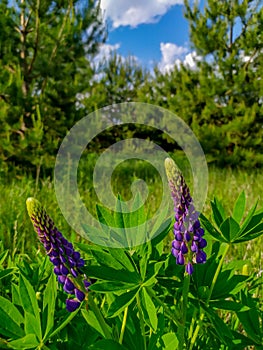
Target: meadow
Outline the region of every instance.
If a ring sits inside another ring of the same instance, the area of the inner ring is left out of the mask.
[[[166,223],[157,239],[137,248],[120,250],[93,246],[73,232],[63,217],[56,201],[53,179],[49,177],[43,179],[21,174],[13,174],[11,178],[2,173],[0,187],[1,194],[0,213],[0,311],[3,322],[0,326],[0,348],[15,349],[72,349],[76,347],[83,349],[168,349],[220,349],[225,350],[262,349],[262,320],[261,316],[262,300],[262,236],[252,240],[261,219],[263,202],[262,193],[263,176],[261,170],[221,169],[210,165],[208,193],[203,213],[206,218],[201,218],[208,244],[206,264],[195,264],[193,275],[185,273],[182,266],[175,264],[175,259],[171,252],[171,243],[173,239],[172,224]],[[83,302],[87,306],[70,313],[65,310],[65,291],[57,285],[48,260],[30,221],[25,204],[28,197],[38,198],[61,232],[85,258],[86,264],[81,273],[90,277],[93,282]],[[128,161],[116,167],[111,180],[111,185],[115,194],[120,194],[125,201],[131,198],[131,183],[137,179],[144,179],[148,186],[149,194],[143,215],[152,215],[159,204],[162,188],[160,176],[150,164],[140,161]],[[91,212],[95,215],[97,199],[92,183],[92,170],[97,157],[93,155],[90,164],[79,172],[79,184],[81,197]],[[229,226],[219,224],[224,215],[240,218],[240,234],[234,227],[230,218]],[[243,200],[235,201],[243,190],[246,197],[246,206]],[[249,211],[258,199],[257,211]],[[107,221],[110,217],[102,211],[103,220]],[[186,170],[186,180],[191,180]],[[222,236],[218,239],[215,229]]]

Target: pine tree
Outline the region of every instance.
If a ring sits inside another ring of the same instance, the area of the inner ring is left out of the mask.
[[[87,88],[94,73],[91,64],[92,57],[97,53],[99,44],[105,41],[105,29],[101,19],[99,3],[94,0],[85,2],[78,0],[32,0],[18,0],[10,3],[5,0],[0,0],[0,100],[0,133],[3,148],[0,152],[0,159],[28,166],[44,164],[50,167],[53,163],[56,149],[67,131],[81,116],[76,106],[76,95]]]

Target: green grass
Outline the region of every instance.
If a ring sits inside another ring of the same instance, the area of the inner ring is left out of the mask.
[[[72,240],[77,240],[79,239],[69,226],[61,213],[57,203],[53,183],[49,178],[37,182],[33,178],[26,175],[22,177],[10,179],[2,178],[0,185],[1,196],[0,201],[0,251],[4,249],[9,249],[12,257],[16,254],[26,254],[31,257],[38,253],[39,245],[26,212],[25,200],[30,196],[34,196],[42,202],[61,231]],[[247,197],[247,211],[252,206],[258,198],[258,208],[263,207],[263,175],[258,169],[250,172],[242,170],[220,169],[213,167],[209,169],[209,187],[207,199],[204,208],[204,215],[211,217],[210,202],[215,195],[221,201],[229,213],[239,193],[244,190]],[[129,161],[118,166],[113,173],[111,183],[112,189],[115,194],[119,193],[126,201],[132,198],[131,185],[136,179],[141,178],[147,183],[149,191],[146,206],[149,213],[153,214],[160,203],[162,195],[162,184],[161,179],[156,171],[150,164],[133,161]],[[84,170],[83,168],[79,173],[79,183],[81,196],[86,206],[91,213],[95,214],[96,206],[98,199],[92,185],[92,166]],[[263,240],[262,237],[254,241],[233,247],[231,251],[231,257],[251,259],[254,268],[260,269],[261,253],[260,247],[262,247]],[[110,185],[105,179],[105,188]]]

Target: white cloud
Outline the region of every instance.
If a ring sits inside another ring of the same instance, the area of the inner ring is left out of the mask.
[[[152,23],[157,21],[159,17],[163,15],[173,6],[177,4],[183,5],[183,0],[121,0],[101,0],[101,8],[106,18],[111,19],[113,28],[116,28],[120,26],[128,26],[135,27],[143,23]]]
[[[105,44],[101,44],[99,48],[99,51],[95,58],[95,61],[102,61],[104,59],[106,60],[110,58],[111,54],[115,51],[116,51],[120,48],[120,44],[119,43],[113,44],[107,44],[103,43]]]
[[[181,60],[188,51],[187,47],[181,46],[177,46],[176,44],[170,43],[160,43],[160,48],[162,55],[161,61],[159,64],[159,69],[163,72],[169,71],[173,68],[175,64],[178,65],[180,64]]]

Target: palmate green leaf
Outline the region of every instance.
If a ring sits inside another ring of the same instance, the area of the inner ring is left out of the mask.
[[[258,306],[255,299],[253,299],[251,295],[247,292],[245,292],[241,291],[241,299],[242,303],[249,306],[251,308],[247,311],[241,312],[237,312],[237,315],[245,330],[249,338],[250,338],[254,341],[259,344],[262,339],[263,335],[263,332],[261,326],[261,320],[262,314],[258,307]]]
[[[114,298],[109,307],[107,314],[108,317],[115,317],[121,313],[124,309],[132,303],[136,296],[139,291],[140,287],[137,287],[137,288],[128,292],[126,292],[120,295],[114,295]]]
[[[158,320],[157,316],[157,312],[154,304],[151,298],[147,292],[146,288],[142,288],[140,292],[141,302],[141,306],[143,314],[144,319],[146,323],[149,327],[153,329],[154,333],[156,331],[157,327]]]
[[[150,256],[152,252],[152,246],[150,242],[145,242],[145,243],[137,247],[136,248],[137,256],[138,254],[139,264],[140,274],[143,281],[145,278],[147,269]]]
[[[8,337],[13,338],[23,337],[25,334],[23,329],[21,325],[25,322],[22,316],[18,310],[9,300],[4,298],[5,297],[0,296],[0,333]]]
[[[100,250],[91,250],[93,256],[96,260],[99,265],[104,266],[108,266],[113,268],[117,270],[119,270],[123,269],[123,265],[117,260],[108,252],[107,251],[102,249]]]
[[[0,271],[0,279],[4,278],[4,277],[8,276],[16,271],[16,268],[8,268],[10,269],[5,269],[2,271]]]
[[[99,204],[96,205],[96,210],[99,222],[103,224],[104,225],[111,227],[116,227],[114,217],[112,211]]]
[[[19,291],[21,299],[22,306],[25,312],[32,314],[35,318],[36,325],[35,326],[36,334],[38,338],[38,339],[42,339],[42,335],[40,317],[38,305],[36,297],[36,294],[33,288],[23,275],[20,275],[19,284]]]
[[[228,242],[227,241],[220,233],[210,222],[203,214],[199,214],[201,215],[199,216],[202,223],[202,225],[205,229],[206,230],[205,232],[206,234],[210,234],[212,237],[218,241],[224,242]]]
[[[25,330],[26,334],[36,334],[37,338],[38,336],[38,341],[41,341],[38,334],[39,334],[39,325],[37,321],[35,316],[31,313],[27,312],[25,312]]]
[[[259,224],[249,231],[246,232],[242,235],[238,237],[240,238],[235,241],[236,243],[248,241],[252,240],[262,235],[263,233],[263,223],[261,223]]]
[[[234,205],[233,213],[233,217],[240,225],[240,222],[244,214],[246,205],[246,198],[245,193],[243,190],[238,197]]]
[[[250,223],[251,224],[252,219],[255,213],[258,202],[258,200],[254,205],[249,211],[246,217],[246,218],[241,226],[240,232],[239,236],[244,235],[242,234],[247,232],[247,226],[248,228]]]
[[[226,300],[222,299],[224,300],[218,300],[212,301],[208,304],[213,308],[227,310],[232,311],[236,311],[234,312],[241,311],[248,311],[249,309],[249,307],[245,305],[242,304],[242,303],[230,300]]]
[[[13,283],[11,287],[12,291],[12,303],[15,305],[22,306],[21,299],[19,292],[19,286]]]
[[[229,243],[234,241],[237,236],[238,238],[238,234],[240,230],[239,224],[231,217],[227,217],[220,226],[220,231],[221,229],[222,234]]]
[[[121,345],[113,340],[103,339],[105,340],[101,340],[91,345],[86,349],[89,350],[106,350],[104,349],[113,350],[127,350],[127,348],[122,345]]]
[[[9,250],[8,249],[4,251],[0,254],[0,266],[3,264],[7,256],[8,256]]]
[[[97,281],[96,283],[91,285],[89,288],[89,290],[90,290],[102,293],[112,292],[123,291],[131,290],[139,286],[137,285],[139,284],[133,284],[125,282],[115,281]]]
[[[130,218],[130,226],[132,227],[136,227],[142,225],[147,219],[147,218],[143,204],[144,204],[142,200],[141,196],[139,192],[137,192],[135,196],[134,201],[132,206],[132,210]]]
[[[212,293],[211,300],[224,299],[231,296],[231,295],[235,295],[241,290],[246,287],[246,282],[249,278],[249,276],[237,275],[232,275],[234,271],[230,270],[225,270],[220,273]]]
[[[29,349],[36,348],[39,344],[39,342],[35,334],[27,334],[27,335],[19,339],[9,342],[8,344],[11,349]]]
[[[103,329],[102,330],[101,325],[98,320],[96,316],[92,310],[91,309],[85,310],[87,309],[81,309],[81,311],[82,315],[88,324],[94,329],[103,337],[105,337],[105,335]],[[111,332],[111,330],[110,326],[107,325],[108,331]]]
[[[113,268],[104,266],[90,266],[82,269],[86,271],[87,275],[94,278],[101,279],[107,281],[118,281],[132,283],[139,283],[140,280],[140,276],[136,271],[132,272],[123,269],[121,270],[117,270]]]
[[[224,220],[224,216],[222,215],[218,206],[219,205],[219,201],[216,200],[216,198],[214,198],[214,201],[211,201],[211,205],[213,218],[215,222],[218,227],[219,228]]]
[[[179,342],[175,333],[170,332],[165,334],[161,337],[161,341],[163,342],[164,346],[163,350],[164,349],[167,350],[171,350],[178,349],[179,343]]]
[[[136,265],[135,264],[132,258],[128,252],[125,249],[121,248],[109,248],[109,252],[114,259],[124,268],[131,272],[137,271]]]
[[[43,303],[43,307],[42,320],[43,322],[45,318],[45,330],[44,339],[45,339],[52,329],[54,325],[55,305],[56,301],[57,293],[56,279],[54,274],[52,272],[49,279],[44,292]]]
[[[231,330],[227,325],[218,315],[215,311],[210,308],[205,307],[205,312],[210,322],[218,336],[222,343],[228,346],[231,341],[232,341],[233,337]]]
[[[85,233],[85,238],[89,241],[94,241],[104,243],[108,241],[111,236],[110,233],[110,228],[109,230],[108,226],[102,225],[102,229],[100,231],[98,228],[91,226],[87,224],[81,224],[82,227]],[[85,251],[85,246],[89,247],[86,245],[78,243],[77,245],[84,251]]]

